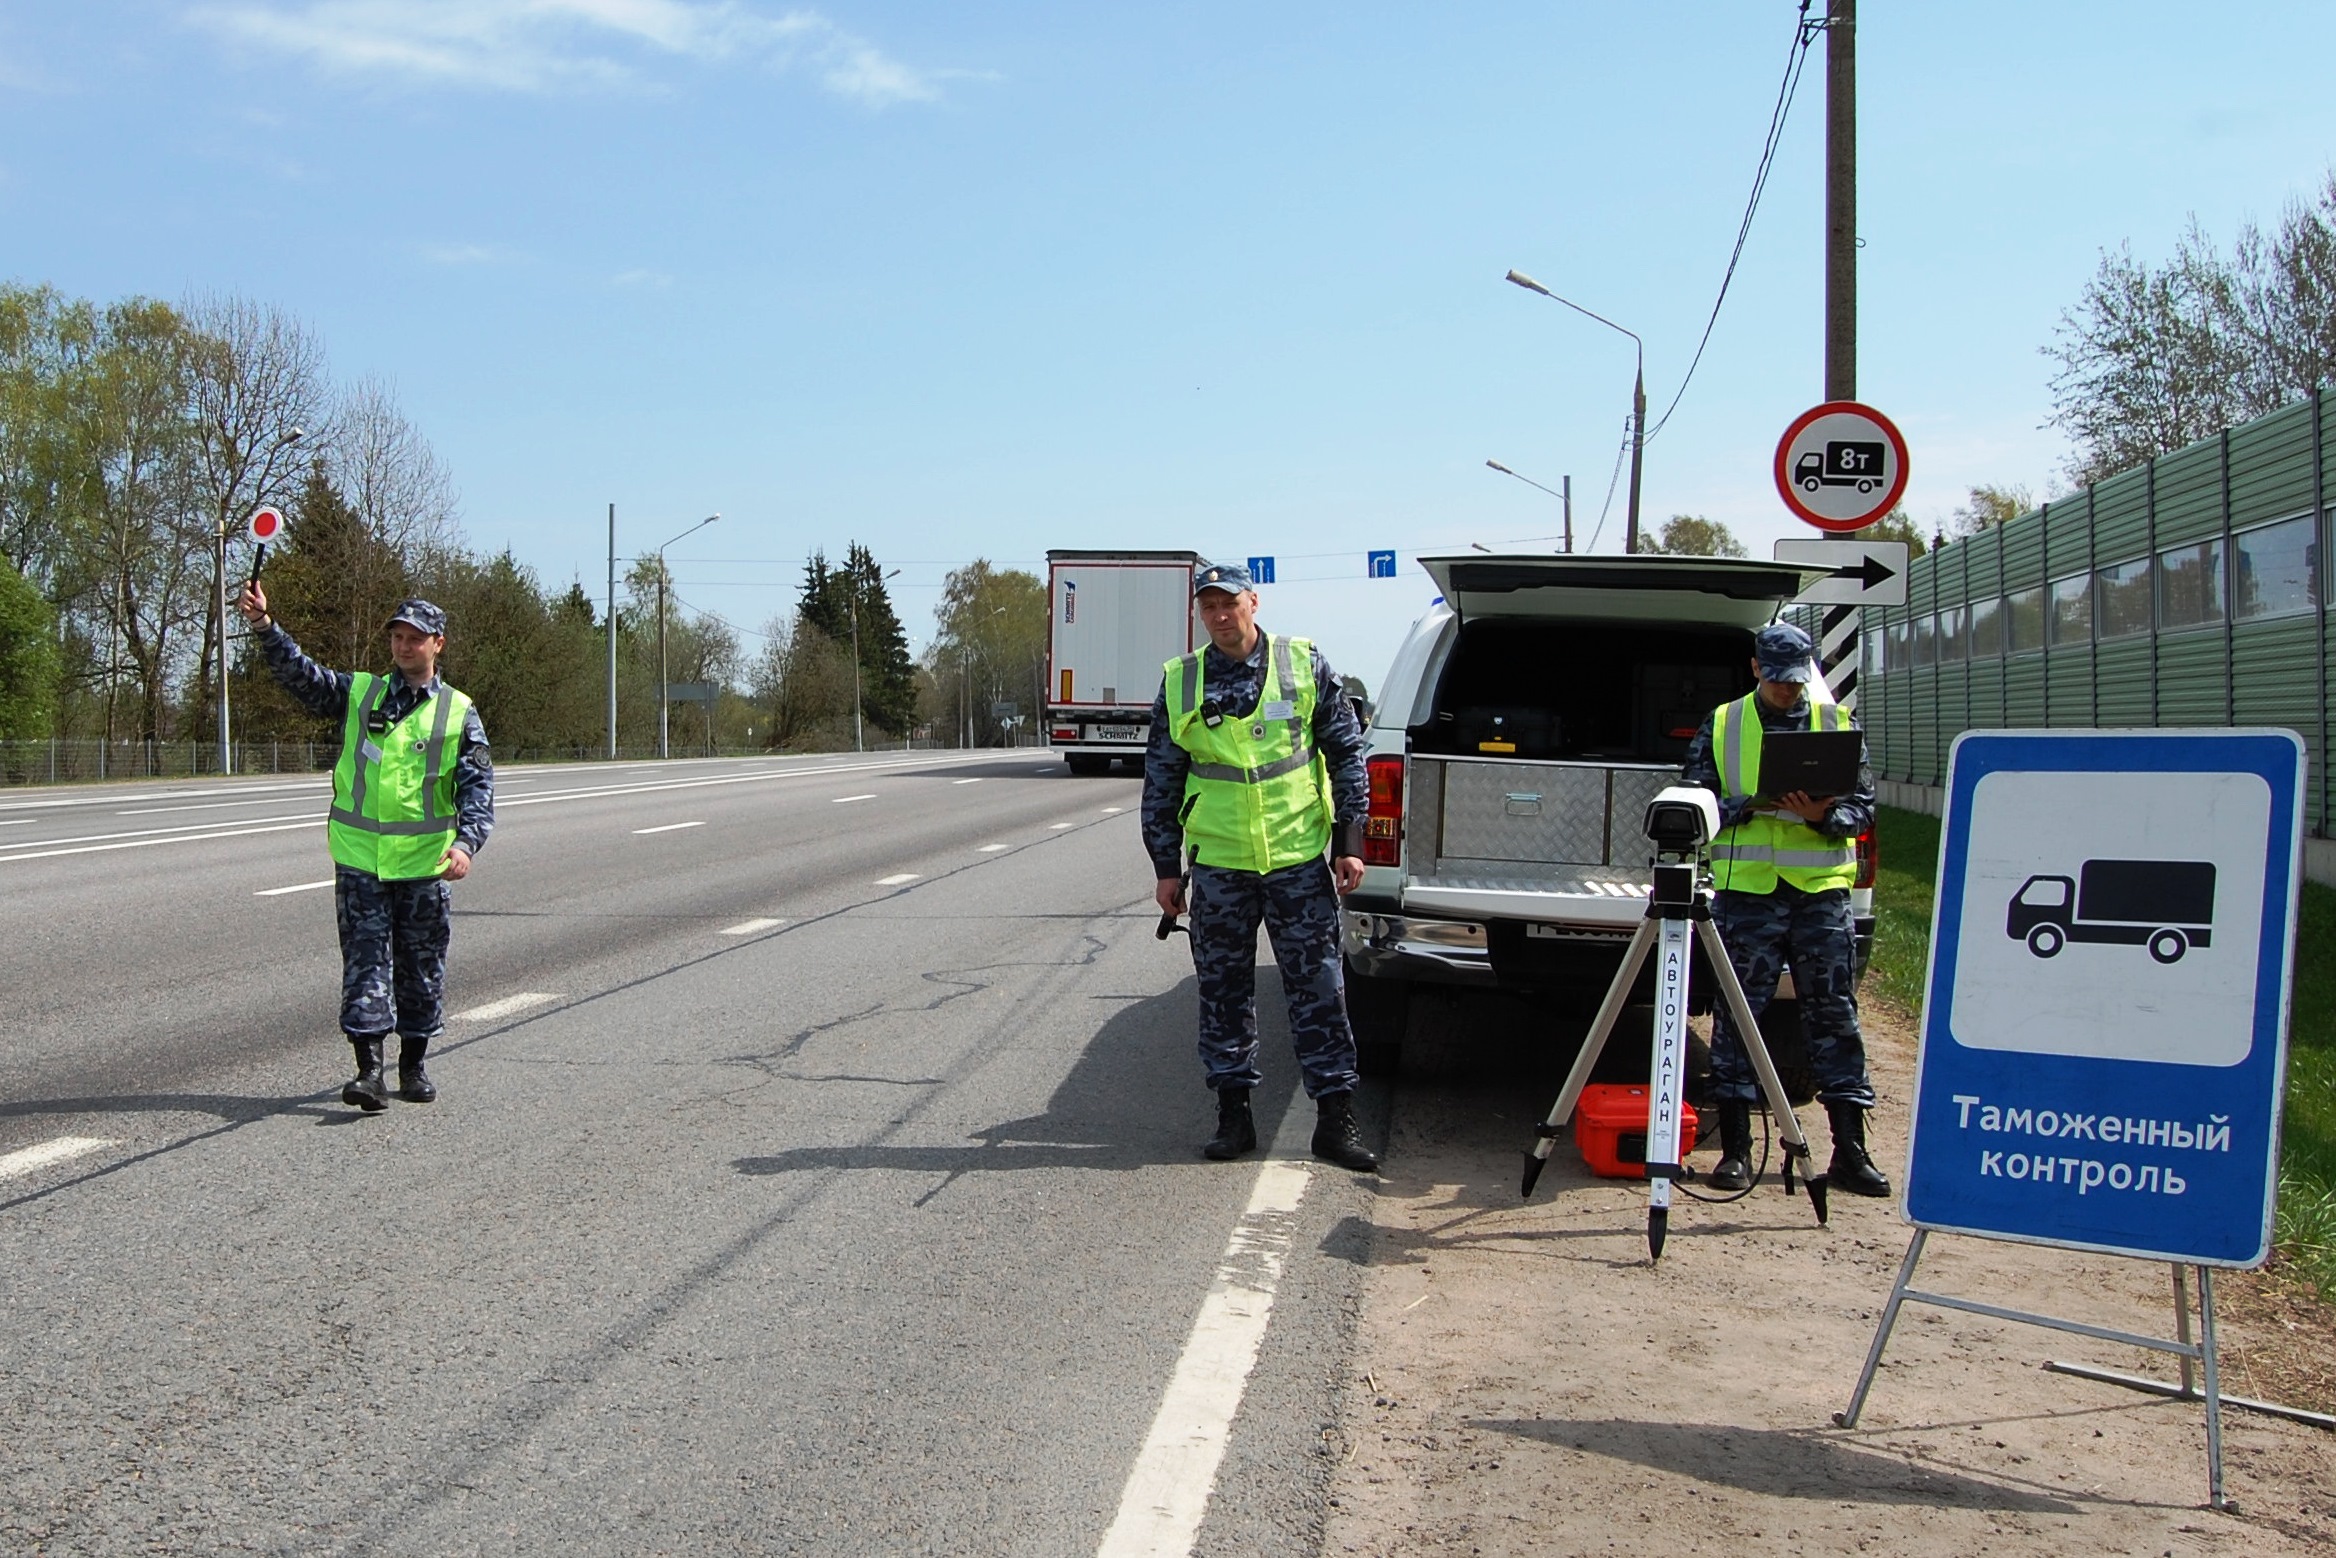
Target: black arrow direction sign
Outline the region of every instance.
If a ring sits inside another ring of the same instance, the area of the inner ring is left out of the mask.
[[[1860,579],[1864,590],[1870,592],[1895,576],[1898,572],[1876,556],[1867,554],[1857,564],[1832,569],[1832,577]]]

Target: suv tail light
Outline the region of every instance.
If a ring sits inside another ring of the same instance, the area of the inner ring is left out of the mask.
[[[1405,759],[1400,755],[1382,755],[1367,759],[1368,801],[1364,830],[1363,859],[1366,866],[1391,866],[1400,864]]]
[[[1855,837],[1857,875],[1853,886],[1859,889],[1871,889],[1875,884],[1878,868],[1878,843],[1875,829],[1869,828]]]

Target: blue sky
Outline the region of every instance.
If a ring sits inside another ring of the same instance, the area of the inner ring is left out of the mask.
[[[1553,487],[1573,475],[1581,536],[1596,527],[1629,403],[1630,343],[1500,279],[1513,266],[1643,335],[1654,412],[1678,389],[1734,236],[1797,15],[1791,0],[1649,5],[779,5],[737,0],[89,0],[70,6],[3,0],[0,19],[0,275],[98,298],[232,291],[289,308],[321,334],[339,377],[383,377],[455,472],[469,539],[600,592],[609,502],[628,555],[719,509],[726,517],[671,554],[682,597],[751,629],[786,607],[804,554],[864,540],[889,567],[912,636],[924,639],[942,573],[972,556],[1034,566],[1048,547],[1172,546],[1281,559],[1263,617],[1375,683],[1431,586],[1408,562],[1396,583],[1366,581],[1363,557],[1554,535],[1556,502],[1483,466],[1491,457]],[[2336,107],[2319,76],[2336,48],[2336,7],[2034,3],[2017,9],[1865,0],[1861,29],[1862,397],[1894,416],[1913,447],[1909,509],[1930,524],[1980,481],[2050,486],[2063,460],[2038,351],[2108,245],[2161,256],[2193,213],[2218,240],[2320,184],[2336,155]],[[1727,521],[1757,552],[1800,527],[1774,496],[1767,463],[1784,424],[1821,395],[1822,57],[1812,60],[1730,299],[1684,404],[1647,451],[1645,515],[1692,511]],[[1598,544],[1620,548],[1621,493]]]

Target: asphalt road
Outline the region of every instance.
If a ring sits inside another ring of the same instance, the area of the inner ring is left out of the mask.
[[[1214,1117],[1193,1056],[1194,996],[1184,940],[1157,943],[1130,779],[1075,779],[1038,753],[1012,752],[511,769],[500,775],[500,827],[457,901],[439,1104],[348,1111],[321,780],[247,780],[0,792],[0,1466],[0,1551],[17,1552],[652,1553],[1129,1553],[1166,1550],[1259,1555],[1318,1551],[1335,1394],[1347,1381],[1369,1182],[1303,1159],[1311,1106],[1296,1100],[1270,960],[1259,970],[1269,1075],[1259,1124],[1293,1162],[1208,1165],[1194,1151]]]

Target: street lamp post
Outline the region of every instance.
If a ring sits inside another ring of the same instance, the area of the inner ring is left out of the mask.
[[[1495,459],[1488,458],[1484,464],[1497,472],[1509,475],[1561,500],[1563,507],[1563,549],[1568,555],[1573,552],[1573,520],[1570,474],[1563,477],[1563,491],[1549,489],[1544,485],[1520,474]]]
[[[665,550],[699,529],[719,520],[721,516],[718,512],[698,522],[657,548],[659,701],[658,754],[661,760],[669,756],[669,690],[666,651],[666,615],[667,578],[664,557]]]
[[[215,537],[215,607],[218,619],[216,666],[218,682],[218,751],[220,774],[232,774],[231,710],[229,685],[228,600],[226,577],[226,540],[231,526],[227,505],[231,497],[222,500]],[[304,438],[302,428],[294,427],[281,434],[267,456],[270,468],[275,454]],[[266,482],[268,470],[263,468],[262,481]]]
[[[1626,524],[1626,553],[1635,553],[1639,550],[1641,481],[1645,427],[1645,405],[1642,340],[1636,333],[1555,293],[1531,277],[1512,269],[1505,276],[1509,282],[1549,298],[1632,339],[1637,356],[1632,415],[1631,473]]]

